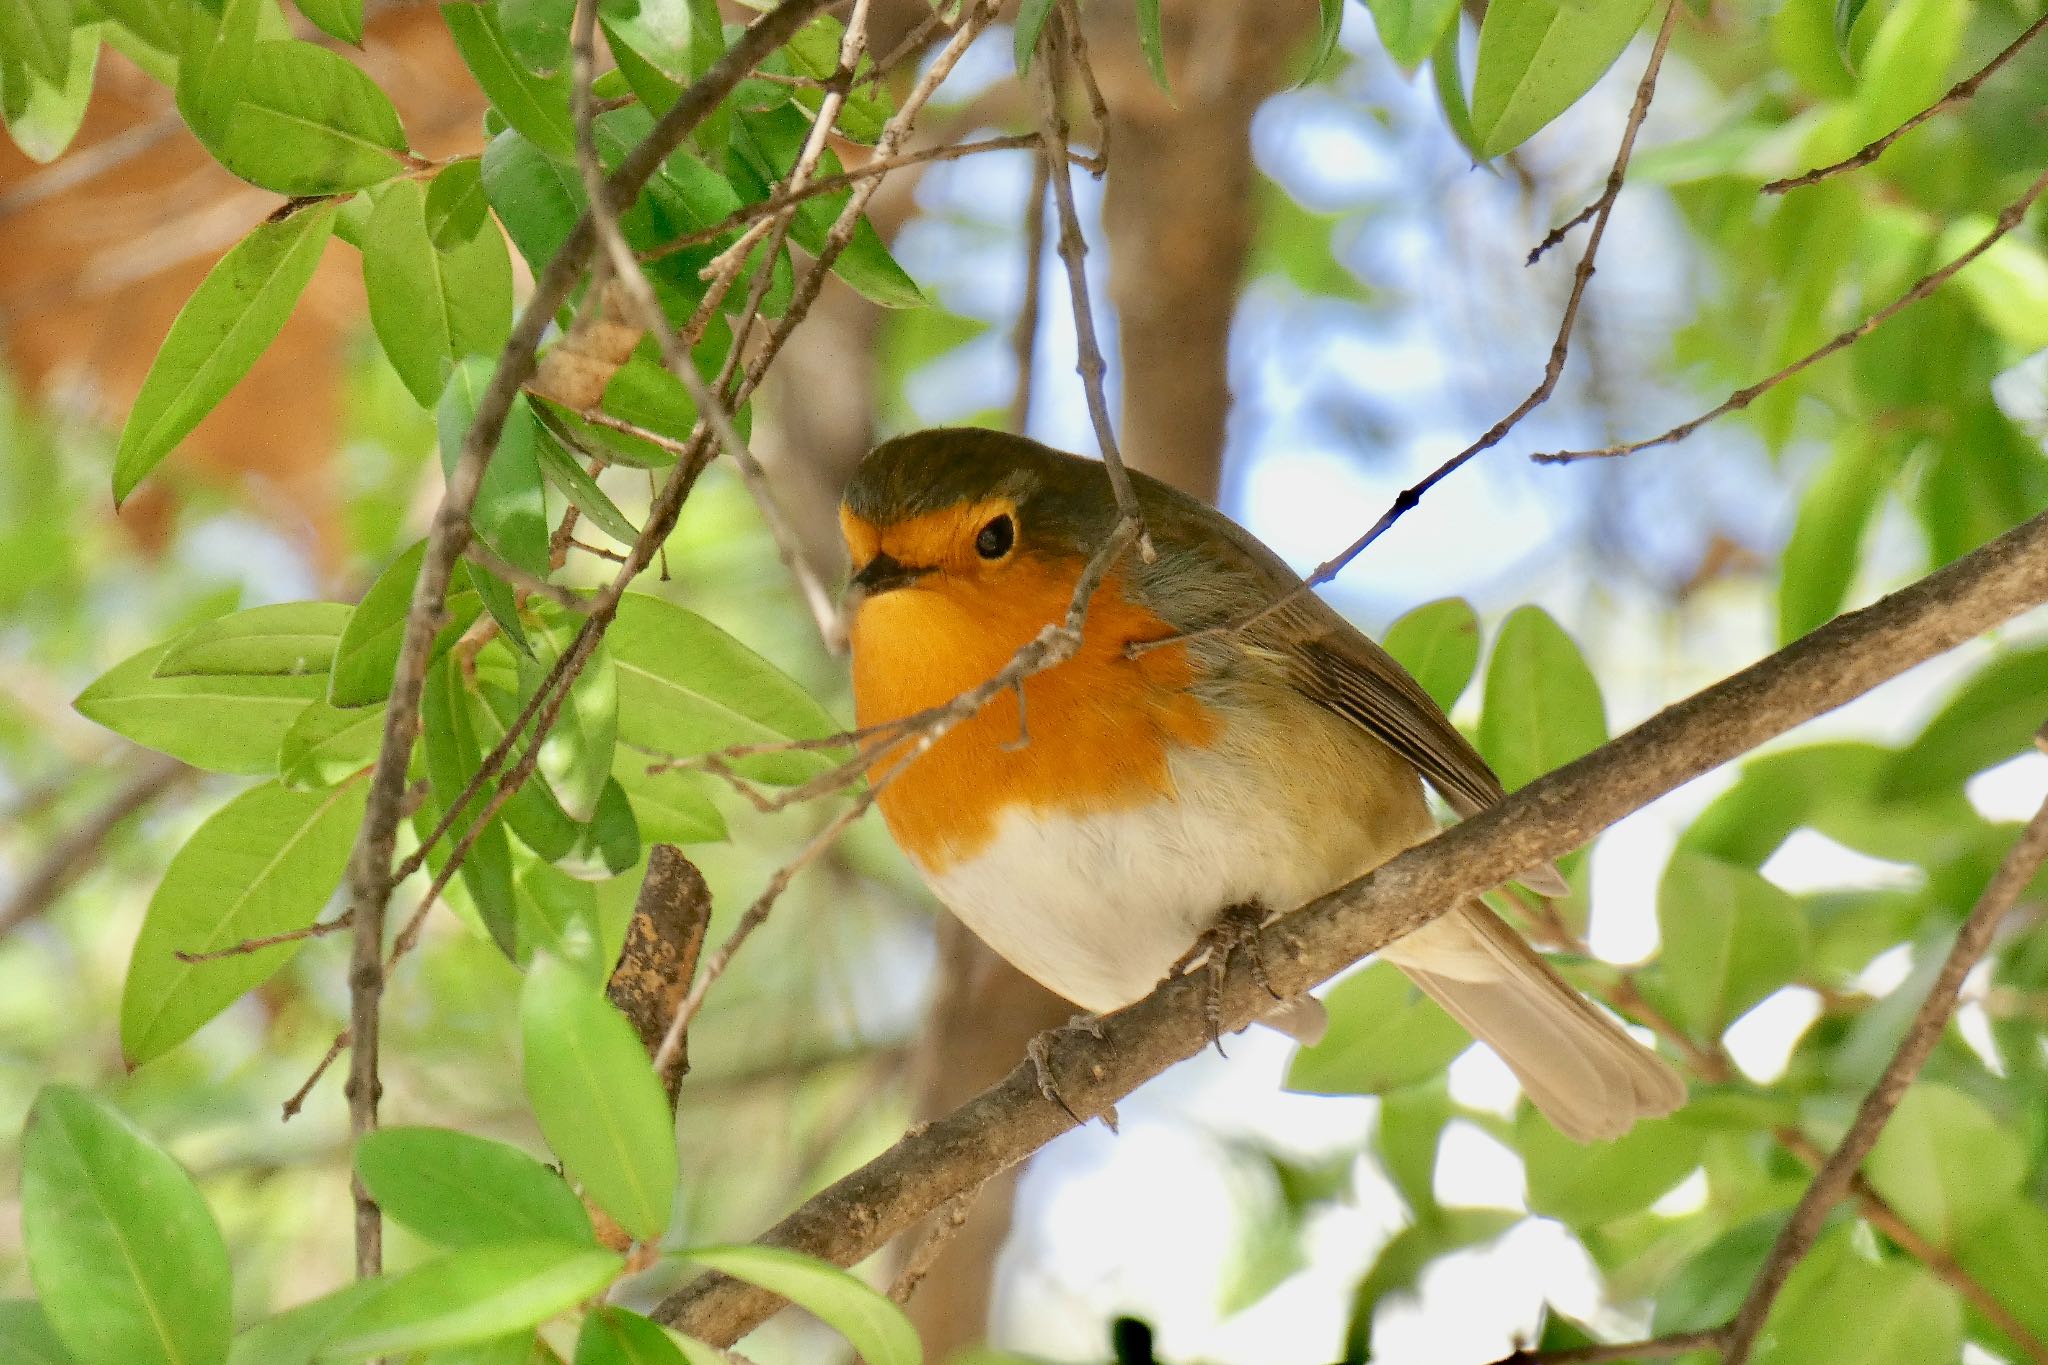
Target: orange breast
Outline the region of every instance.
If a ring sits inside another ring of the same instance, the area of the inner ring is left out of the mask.
[[[1170,625],[1127,598],[1113,575],[1092,601],[1076,657],[1023,683],[1029,742],[1018,748],[1020,720],[1015,690],[1005,693],[942,737],[883,789],[878,801],[900,847],[934,875],[980,851],[994,836],[999,817],[1012,806],[1082,815],[1173,797],[1168,748],[1210,744],[1219,726],[1210,712],[1188,689],[1193,672],[1183,647],[1166,647],[1126,659],[1125,644],[1172,634]],[[1024,561],[1011,565],[997,588],[936,575],[865,601],[852,625],[854,691],[859,724],[867,727],[942,704],[992,677],[1039,629],[1063,615],[1079,565]],[[901,749],[879,758],[870,775],[877,778],[897,762]]]

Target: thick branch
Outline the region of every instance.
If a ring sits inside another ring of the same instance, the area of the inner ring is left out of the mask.
[[[1896,594],[1834,621],[1709,689],[1669,708],[1630,732],[1268,928],[1257,944],[1273,988],[1288,996],[1304,991],[1455,904],[1565,854],[1652,800],[2048,599],[2048,514],[2044,514]],[[761,1238],[851,1265],[940,1204],[1023,1159],[1075,1123],[1061,1106],[1043,1095],[1028,1063],[954,1113],[935,1121],[811,1199]],[[1101,1113],[1140,1084],[1206,1044],[1205,983],[1181,979],[1164,983],[1145,999],[1102,1020],[1102,1040],[1077,1031],[1062,1034],[1052,1060],[1061,1095],[1079,1113]],[[707,1339],[730,1342],[776,1311],[773,1295],[708,1276],[671,1295],[658,1310],[661,1319]],[[1270,997],[1240,955],[1222,984],[1223,1022],[1238,1029],[1270,1007]]]

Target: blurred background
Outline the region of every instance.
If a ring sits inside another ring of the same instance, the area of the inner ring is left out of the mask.
[[[1712,0],[1682,23],[1557,394],[1502,445],[1447,481],[1326,591],[1369,631],[1431,598],[1467,597],[1488,629],[1524,602],[1549,608],[1587,652],[1616,732],[1833,613],[1950,558],[2048,503],[2039,434],[2048,399],[2048,261],[2031,231],[1887,334],[1675,448],[1553,469],[1522,457],[1661,431],[1821,340],[1913,279],[1951,223],[1995,213],[2011,175],[2042,147],[2048,53],[2022,56],[1996,86],[1867,174],[1765,205],[1754,184],[1806,166],[1807,133],[1845,109],[1864,119],[1880,60],[1902,63],[1881,99],[1905,114],[2011,37],[2029,16],[1999,5],[1907,0],[1876,17],[1861,70],[1801,55],[1814,4],[1764,10]],[[0,147],[0,1131],[15,1132],[38,1084],[71,1078],[108,1092],[197,1173],[226,1228],[249,1313],[328,1289],[348,1266],[347,1112],[333,1080],[288,1124],[277,1116],[347,1016],[343,943],[324,939],[174,1054],[123,1076],[114,1027],[128,951],[166,857],[230,787],[116,740],[69,709],[83,685],[141,646],[237,605],[355,595],[423,527],[439,487],[432,430],[374,344],[353,265],[330,258],[272,351],[118,517],[106,493],[115,431],[174,313],[213,260],[276,202],[223,173],[183,131],[166,93],[106,51],[75,148],[47,166]],[[1335,66],[1303,86],[1315,5],[1164,4],[1172,99],[1145,72],[1126,3],[1088,4],[1091,53],[1111,112],[1108,183],[1077,182],[1127,458],[1220,504],[1305,572],[1374,521],[1396,494],[1510,409],[1540,377],[1583,237],[1526,267],[1529,248],[1598,192],[1646,52],[1632,48],[1587,99],[1513,155],[1481,169],[1447,126],[1434,83],[1389,58],[1364,7],[1348,6]],[[1466,1242],[1389,1251],[1417,1219],[1374,1153],[1381,1100],[1286,1093],[1289,1042],[1246,1035],[1165,1075],[1123,1105],[1121,1136],[1090,1125],[987,1191],[910,1306],[937,1358],[978,1341],[1057,1362],[1107,1359],[1114,1318],[1143,1318],[1163,1359],[1311,1365],[1363,1347],[1391,1365],[1490,1360],[1536,1330],[1545,1306],[1617,1334],[1648,1330],[1640,1292],[1560,1222],[1527,1215],[1521,1160],[1484,1121],[1452,1118],[1436,1151],[1434,1204],[1478,1215]],[[750,1237],[809,1191],[1014,1066],[1028,1037],[1071,1013],[949,927],[870,818],[800,880],[695,1025],[680,1112],[687,1241]],[[832,507],[853,463],[879,437],[934,424],[1013,424],[1056,446],[1093,453],[1063,279],[1035,200],[1030,152],[1017,150],[894,174],[873,216],[933,307],[885,313],[832,281],[756,406],[756,445],[819,573],[843,575]],[[517,1086],[513,968],[443,916],[387,996],[386,1121],[453,1125],[538,1147]],[[843,663],[823,649],[738,479],[721,463],[688,504],[658,589],[732,629],[849,718]],[[1581,882],[1595,953],[1618,963],[1655,954],[1658,878],[1684,830],[1735,778],[1715,774],[1604,835]],[[359,61],[396,99],[418,152],[444,156],[478,147],[482,104],[429,6],[377,12]],[[2041,616],[1917,672],[1803,733],[1904,742],[1985,659],[2048,635]],[[728,915],[829,811],[760,816],[719,794],[730,838],[689,848]],[[982,39],[924,122],[931,143],[1030,125],[1003,28]],[[1805,828],[1772,853],[1763,873],[1794,894],[1899,893],[1921,873]],[[1737,1021],[1726,1045],[1752,1081],[1781,1077],[1828,993],[1794,984]],[[1977,818],[2009,822],[2048,796],[2048,759],[2000,764],[1967,787]],[[1511,1114],[1514,1083],[1488,1053],[1452,1063],[1447,1094],[1469,1116]],[[748,1347],[761,1362],[814,1360],[838,1348],[786,1314]],[[1831,988],[1886,991],[1912,969],[1911,950],[1847,964]],[[16,1216],[0,1209],[0,1293],[26,1289]],[[1700,1173],[1682,1175],[1645,1218],[1683,1219],[1708,1197]],[[876,0],[878,51],[924,17],[922,0]],[[644,476],[614,469],[605,486],[630,514],[648,498]]]

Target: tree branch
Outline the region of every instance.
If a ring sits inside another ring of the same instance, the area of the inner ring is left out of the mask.
[[[455,561],[469,540],[469,518],[487,461],[497,445],[512,401],[534,369],[537,346],[591,258],[596,245],[591,206],[543,272],[511,335],[463,443],[435,517],[409,608],[364,820],[351,853],[345,884],[354,933],[350,975],[350,1076],[348,1084],[352,1133],[361,1134],[377,1126],[379,1015],[384,977],[382,957],[386,911],[393,883],[392,864],[427,663]],[[606,183],[603,201],[612,207],[631,202],[657,167],[758,62],[789,38],[827,0],[789,0],[761,18],[683,94]],[[359,1180],[354,1182],[357,1274],[371,1276],[381,1268],[381,1224],[376,1203]]]
[[[1538,463],[1561,464],[1596,458],[1614,458],[1680,441],[1705,425],[1729,413],[1746,408],[1760,396],[1823,359],[1861,339],[1899,313],[1928,296],[2020,224],[2032,204],[2048,187],[2048,171],[2044,171],[2019,197],[2003,209],[1986,235],[1951,261],[1922,278],[1894,300],[1815,349],[1758,382],[1735,391],[1714,408],[1650,438],[1596,449],[1537,453],[1530,457]]]
[[[1847,158],[1795,176],[1770,182],[1761,187],[1760,193],[1768,195],[1780,194],[1874,162],[1896,141],[1942,112],[1972,98],[1981,85],[2048,26],[2048,12],[2044,12],[2014,40],[1974,74],[1958,82],[1938,100]]]
[[[1998,924],[2048,858],[2048,800],[2044,802],[2000,864],[1966,920],[1893,1057],[1860,1106],[1846,1134],[1816,1174],[1772,1248],[1728,1330],[1722,1365],[1741,1365],[1748,1360],[1775,1299],[1795,1265],[1811,1249],[1826,1215],[1850,1190],[1857,1172],[1943,1033],[1956,1006],[1964,978],[1989,947]],[[2048,751],[2048,728],[2036,742]]]
[[[1268,927],[1257,942],[1272,989],[1297,995],[1457,903],[1571,851],[1648,802],[2048,599],[2048,514],[2042,515],[1895,594],[1839,618],[1487,809]],[[1025,1064],[962,1108],[922,1128],[795,1210],[760,1239],[850,1265],[941,1204],[1024,1158],[1076,1123],[1063,1107],[1042,1095],[1035,1067]],[[1101,1020],[1101,1039],[1078,1030],[1060,1034],[1050,1059],[1061,1096],[1078,1113],[1097,1113],[1208,1042],[1207,982],[1166,981],[1144,999]],[[656,1311],[661,1320],[708,1340],[732,1341],[777,1310],[775,1296],[711,1275],[670,1295]],[[1224,1026],[1241,1028],[1270,1006],[1270,996],[1240,954],[1220,985]]]

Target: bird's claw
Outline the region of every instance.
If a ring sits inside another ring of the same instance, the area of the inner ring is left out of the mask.
[[[1075,1031],[1083,1031],[1096,1040],[1106,1040],[1106,1035],[1099,1017],[1092,1014],[1076,1015],[1066,1025],[1035,1035],[1026,1046],[1027,1057],[1033,1066],[1041,1095],[1061,1108],[1077,1126],[1085,1124],[1086,1118],[1072,1107],[1061,1092],[1053,1073],[1052,1053],[1062,1035]],[[1114,1106],[1108,1106],[1099,1115],[1113,1133],[1118,1131],[1118,1117]]]
[[[1183,978],[1196,963],[1206,960],[1208,984],[1203,1005],[1211,1042],[1220,1054],[1227,1056],[1221,1044],[1222,989],[1231,955],[1240,950],[1246,954],[1254,981],[1277,1001],[1285,999],[1272,985],[1257,942],[1268,918],[1265,909],[1257,904],[1238,904],[1223,908],[1216,920],[1172,966],[1168,978]]]

